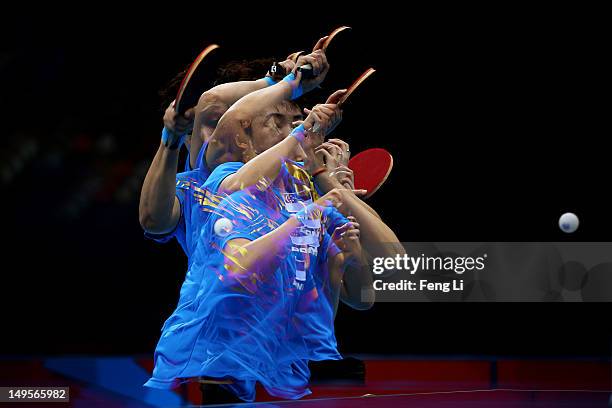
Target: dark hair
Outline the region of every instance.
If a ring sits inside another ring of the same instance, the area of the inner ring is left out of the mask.
[[[217,71],[217,76],[214,82],[214,86],[224,83],[242,81],[256,80],[263,77],[276,59],[272,58],[259,58],[261,59],[249,60],[231,61],[221,66]]]
[[[214,86],[225,83],[249,80],[255,80],[263,77],[276,59],[272,58],[260,58],[262,59],[233,61],[228,62],[219,67],[216,73],[216,78],[210,84]],[[188,65],[171,79],[158,93],[161,99],[161,105],[162,112],[175,99],[178,89],[190,66]]]

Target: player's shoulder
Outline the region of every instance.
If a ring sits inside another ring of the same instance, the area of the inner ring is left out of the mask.
[[[216,173],[220,173],[230,171],[236,171],[241,168],[244,164],[243,162],[233,161],[228,161],[230,162],[226,162],[219,165],[212,171],[211,175]]]
[[[216,192],[224,179],[232,174],[236,173],[245,163],[239,162],[227,162],[219,165],[211,172],[206,181],[204,185],[209,190]]]

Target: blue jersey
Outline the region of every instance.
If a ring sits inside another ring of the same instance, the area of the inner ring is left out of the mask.
[[[208,144],[206,141],[200,150],[198,157],[198,167],[194,170],[190,170],[188,155],[185,167],[187,171],[176,174],[176,196],[180,204],[180,217],[178,222],[173,230],[165,234],[153,234],[145,232],[145,237],[161,243],[166,243],[175,237],[189,260],[191,255],[195,238],[198,236],[198,226],[202,221],[201,209],[205,202],[206,198],[206,190],[201,187],[206,181],[210,175],[210,171],[203,158]]]
[[[244,164],[232,161],[216,168],[202,187],[210,194],[208,216],[195,246],[188,273],[193,283],[186,305],[181,303],[173,315],[181,314],[174,325],[166,325],[156,351],[154,376],[146,385],[158,387],[169,387],[186,378],[202,376],[218,378],[233,377],[235,383],[225,386],[247,402],[254,399],[255,381],[260,381],[270,394],[285,398],[298,398],[308,394],[307,384],[309,375],[307,360],[340,359],[333,330],[333,290],[326,259],[338,252],[327,231],[329,222],[342,223],[347,220],[332,211],[333,216],[320,218],[299,228],[284,242],[278,254],[245,275],[228,268],[224,252],[234,239],[241,238],[252,241],[273,231],[293,214],[317,197],[308,176],[297,163],[287,162],[273,185],[264,183],[223,197],[216,194],[223,179],[238,170]],[[229,230],[220,227],[229,223]]]
[[[205,160],[204,161],[206,148],[208,144],[207,140],[200,149],[197,156],[196,161],[196,169],[204,167],[206,167]],[[184,167],[184,171],[187,172],[192,170],[190,163],[190,160],[191,152],[188,147],[187,149],[187,153],[185,165]]]

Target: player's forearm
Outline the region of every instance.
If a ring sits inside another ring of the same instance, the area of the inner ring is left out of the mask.
[[[266,111],[269,107],[274,106],[286,100],[291,100],[293,93],[293,89],[287,81],[283,80],[272,86],[266,87],[250,93],[241,98],[232,106],[228,112],[233,111],[234,116],[243,120],[251,121],[258,115]]]
[[[373,279],[372,272],[370,271],[363,255],[360,255],[358,259],[350,258],[345,258],[345,271],[343,277],[343,281],[342,299],[344,303],[357,310],[365,310],[371,308],[373,304],[373,299],[362,299],[362,293],[372,289]]]
[[[287,158],[292,156],[299,144],[298,140],[289,134],[284,140],[267,150],[258,155],[243,166],[234,174],[226,178],[221,185],[221,191],[229,194],[235,191],[251,186],[255,185],[261,182],[266,183],[270,183],[277,177],[284,162]]]
[[[335,188],[346,188],[340,184],[336,178],[330,176],[327,171],[319,174],[315,177],[315,183],[321,192],[325,194]],[[358,200],[358,203],[370,213],[376,217],[380,219],[380,217],[376,211],[366,203],[362,200]]]
[[[231,241],[226,245],[225,252],[230,255],[226,257],[226,265],[230,265],[230,269],[236,277],[244,276],[249,278],[254,273],[264,278],[262,275],[273,270],[270,265],[278,255],[285,255],[282,253],[287,251],[287,243],[290,239],[290,236],[302,223],[294,217],[290,218],[274,230],[254,240],[242,245],[236,244]]]
[[[360,225],[362,246],[369,256],[374,257],[394,257],[398,254],[403,255],[405,251],[395,233],[379,218],[370,212],[367,208],[362,205],[363,202],[351,192],[346,192],[343,203],[351,214],[356,217]]]
[[[161,143],[146,175],[141,192],[139,207],[139,217],[141,225],[146,231],[154,233],[163,233],[173,228],[176,222],[173,216],[175,201],[176,171],[178,163],[179,149],[172,150],[166,147]]]
[[[335,188],[344,188],[332,177],[330,177],[328,171],[323,172],[318,174],[314,177],[314,182],[320,191],[322,195],[326,194]]]
[[[241,81],[222,84],[215,86],[208,91],[206,91],[215,95],[218,101],[227,105],[231,106],[245,96],[251,93],[269,87],[269,82],[265,79],[259,79],[254,81]]]
[[[272,86],[251,93],[238,100],[234,105],[227,110],[219,120],[218,124],[211,136],[206,154],[206,163],[209,168],[213,169],[224,162],[241,160],[232,150],[234,146],[234,138],[237,132],[244,131],[244,127],[249,127],[252,122],[259,114],[263,114],[269,107],[291,98],[293,91],[291,85],[285,81],[282,81]]]

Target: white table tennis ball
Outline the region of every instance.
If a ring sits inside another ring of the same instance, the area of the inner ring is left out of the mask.
[[[576,231],[579,225],[579,220],[577,216],[573,213],[568,212],[563,214],[559,219],[559,226],[562,231],[566,233],[572,233]]]
[[[221,237],[224,237],[228,235],[232,231],[233,227],[232,222],[227,218],[220,218],[215,222],[214,226],[214,230],[215,234]]]

